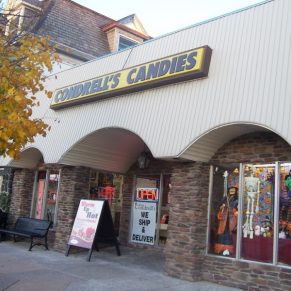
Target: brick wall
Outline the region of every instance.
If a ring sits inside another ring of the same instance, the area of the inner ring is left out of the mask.
[[[14,173],[14,177],[13,181],[11,199],[10,209],[9,222],[16,222],[17,217],[24,216],[30,216],[30,211],[32,199],[33,192],[34,174],[34,170],[22,169],[17,169]]]
[[[217,258],[213,256],[206,256],[204,260],[202,278],[205,280],[210,281],[224,285],[239,288],[245,290],[255,290],[259,291],[266,290],[276,290],[280,291],[291,290],[291,270],[269,265],[267,265],[238,261],[221,257]]]
[[[247,290],[291,290],[291,270],[283,268],[279,266],[274,266],[252,262],[244,262],[220,257],[210,256],[205,256],[202,271],[202,279],[222,284]],[[276,161],[291,161],[291,148],[283,139],[272,133],[251,133],[253,134],[244,135],[237,138],[226,144],[216,152],[212,160],[213,164],[224,164],[236,162],[264,163],[268,163]]]
[[[287,142],[280,138],[276,135],[272,133],[251,133],[253,134],[244,135],[237,138],[233,140],[221,147],[213,157],[211,163],[216,164],[238,163],[241,162],[250,162],[267,163],[277,161],[291,161],[291,149]]]
[[[58,198],[57,225],[55,229],[54,240],[54,249],[60,251],[64,251],[69,238],[80,201],[82,199],[87,199],[89,191],[89,185],[90,169],[82,167],[64,167],[62,169],[60,187]]]
[[[133,180],[134,175],[141,176],[154,175],[159,177],[161,173],[171,175],[171,189],[169,205],[169,213],[168,236],[164,251],[166,257],[165,270],[169,275],[189,280],[199,280],[201,277],[201,268],[205,255],[205,249],[207,222],[207,207],[208,193],[209,165],[201,163],[187,162],[170,162],[155,160],[151,160],[149,167],[146,169],[139,169],[135,164],[127,174],[124,181],[123,203],[122,208],[121,218],[120,239],[122,243],[131,245],[128,241],[128,237],[130,229],[130,219],[132,198]],[[141,247],[146,248],[150,246],[145,245]],[[141,245],[135,245],[137,248]]]
[[[170,215],[168,230],[168,238],[164,250],[166,258],[165,269],[169,275],[192,281],[201,280],[211,281],[225,285],[248,290],[289,290],[291,285],[291,270],[269,265],[252,262],[237,261],[233,259],[206,255],[207,215],[209,184],[209,165],[198,162],[183,163],[179,162],[173,162],[151,161],[148,169],[140,170],[135,166],[130,170],[125,178],[123,206],[121,218],[121,238],[123,243],[128,243],[128,237],[130,217],[133,179],[133,175],[159,174],[163,172],[171,175]],[[218,165],[222,164],[244,162],[256,162],[267,163],[279,160],[291,161],[291,148],[286,142],[274,134],[270,133],[253,133],[242,136],[227,143],[217,151],[211,162]]]
[[[165,268],[168,274],[180,278],[190,280],[201,280],[201,269],[205,254],[205,249],[207,222],[208,181],[209,173],[209,166],[202,163],[189,163],[187,164],[177,164],[173,169],[171,182],[172,184],[170,204],[170,217],[168,229],[169,232],[165,250],[166,258],[166,264]]]

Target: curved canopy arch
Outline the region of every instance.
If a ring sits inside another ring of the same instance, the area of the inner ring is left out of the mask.
[[[207,132],[201,135],[178,156],[184,159],[196,161],[208,162],[220,147],[222,147],[226,143],[235,138],[244,134],[255,132],[276,132],[261,125],[250,123],[234,123],[230,124],[227,124],[214,128]]]
[[[59,163],[68,165],[89,167],[105,171],[120,173],[125,173],[136,160],[140,154],[145,148],[145,143],[139,136],[132,132],[121,128],[104,128],[91,133],[75,144],[63,155],[59,161]]]
[[[7,166],[15,168],[22,168],[33,169],[37,168],[40,163],[43,163],[44,159],[43,160],[43,155],[39,149],[33,147],[29,147],[20,153],[20,158],[16,160],[11,160],[8,164]]]

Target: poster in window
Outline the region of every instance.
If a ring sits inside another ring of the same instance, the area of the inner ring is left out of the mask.
[[[42,210],[43,202],[44,192],[45,180],[41,180],[43,179],[39,180],[38,185],[37,199],[36,206],[36,217],[37,219],[41,219],[42,215]]]
[[[154,245],[155,238],[156,220],[157,204],[149,202],[134,202],[133,209],[133,220],[131,236],[131,241],[135,243]]]

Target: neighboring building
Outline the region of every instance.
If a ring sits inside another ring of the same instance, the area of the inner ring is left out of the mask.
[[[141,43],[150,38],[136,15],[130,15],[118,21],[112,19],[88,8],[69,0],[46,0],[42,1],[34,0],[9,0],[6,7],[7,11],[14,11],[8,17],[8,23],[6,32],[28,30],[38,35],[44,35],[50,37],[53,42],[57,44],[57,48],[62,60],[62,70],[95,58]],[[57,65],[54,70],[59,70]]]
[[[64,251],[70,235],[80,199],[106,198],[109,202],[121,244],[133,247],[152,248],[166,253],[165,269],[168,274],[188,280],[206,280],[247,290],[291,290],[291,129],[290,125],[291,91],[291,60],[290,56],[291,0],[269,0],[254,6],[183,29],[119,52],[105,56],[57,74],[57,79],[50,77],[45,87],[54,92],[53,100],[42,101],[41,107],[35,110],[36,116],[51,117],[46,120],[52,127],[46,138],[39,137],[22,152],[19,160],[2,159],[0,165],[15,168],[12,189],[11,217],[15,218],[21,215],[50,219],[55,223],[50,233],[50,244],[55,250]],[[104,32],[119,31],[119,24],[115,23],[104,27]],[[139,218],[140,209],[147,209],[146,220]]]

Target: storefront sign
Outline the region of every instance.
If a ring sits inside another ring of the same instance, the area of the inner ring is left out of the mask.
[[[85,200],[81,200],[79,206],[71,234],[68,244],[84,248],[89,249],[91,248],[94,241],[95,236],[99,221],[104,201]]]
[[[133,67],[89,80],[59,89],[54,92],[51,108],[57,109],[77,104],[94,101],[122,94],[130,93],[167,84],[170,84],[182,81],[199,78],[207,76],[211,57],[211,49],[207,46],[203,46],[186,52]]]
[[[133,207],[133,220],[131,236],[131,241],[135,243],[154,245],[155,232],[156,226],[156,214],[157,208],[156,203],[144,202],[134,202]]]
[[[137,188],[136,196],[136,200],[139,201],[148,201],[157,202],[159,198],[159,194],[158,188]]]

